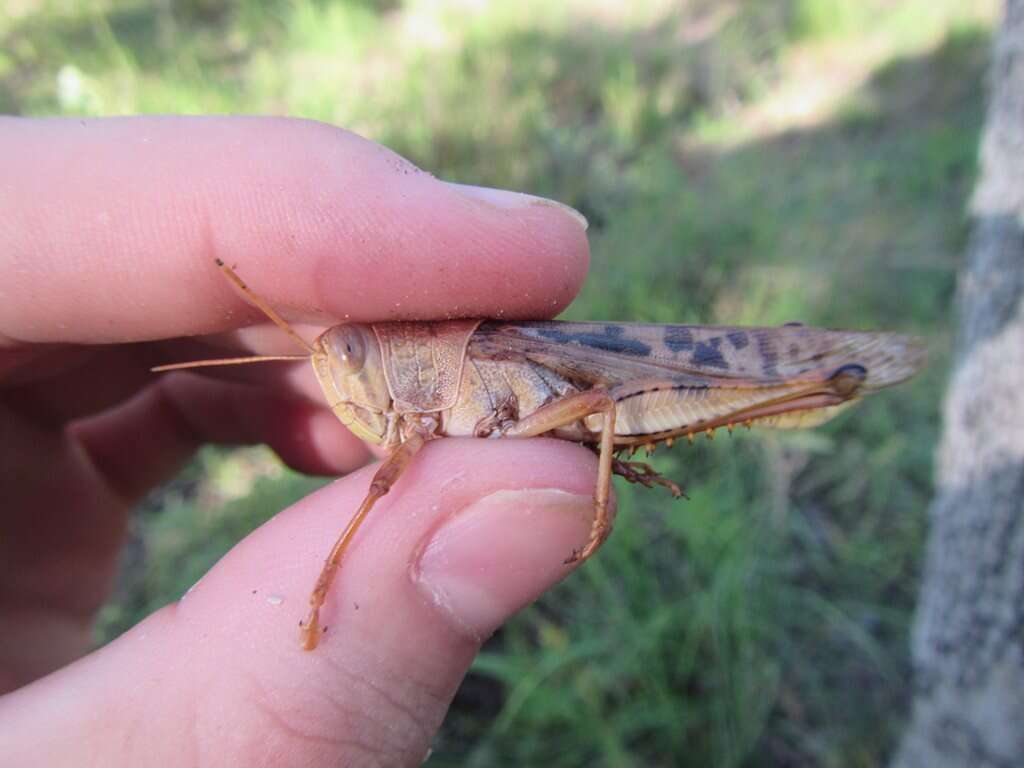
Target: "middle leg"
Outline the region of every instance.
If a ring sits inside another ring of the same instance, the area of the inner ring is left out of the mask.
[[[572,552],[566,563],[585,560],[597,550],[611,532],[612,522],[609,507],[614,442],[615,402],[605,390],[588,390],[563,397],[546,404],[535,411],[502,429],[503,437],[528,437],[539,436],[561,427],[570,425],[594,414],[601,414],[602,422],[599,449],[599,466],[595,497],[595,515],[589,540],[585,546]]]

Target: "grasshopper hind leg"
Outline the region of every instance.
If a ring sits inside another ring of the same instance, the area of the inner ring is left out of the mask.
[[[653,488],[656,484],[665,488],[676,498],[688,498],[685,493],[679,485],[660,474],[647,463],[638,461],[624,461],[613,457],[611,473],[622,477],[631,483],[643,485],[648,488]]]

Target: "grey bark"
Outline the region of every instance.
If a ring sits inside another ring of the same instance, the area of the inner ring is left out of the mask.
[[[945,404],[943,436],[937,458],[937,494],[930,510],[931,530],[912,649],[915,669],[914,712],[893,765],[901,768],[960,766],[1024,766],[1024,0],[1008,0],[994,49],[991,98],[981,150],[981,174],[972,202],[972,234],[959,280],[960,328],[955,368]]]

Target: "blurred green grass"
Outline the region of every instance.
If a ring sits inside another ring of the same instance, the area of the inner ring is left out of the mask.
[[[814,325],[911,330],[928,338],[932,364],[915,382],[873,399],[814,433],[745,433],[657,455],[656,467],[684,483],[692,500],[673,504],[661,493],[620,486],[620,518],[610,543],[571,579],[515,619],[488,644],[456,699],[430,765],[787,765],[866,766],[883,764],[901,725],[909,695],[908,635],[921,560],[941,397],[949,363],[955,268],[966,237],[965,205],[973,179],[994,3],[965,4],[951,0],[775,0],[768,2],[521,3],[305,0],[287,2],[76,3],[21,0],[0,22],[0,111],[24,114],[72,114],[252,112],[302,116],[338,123],[389,145],[439,177],[530,191],[572,203],[590,218],[593,272],[568,316],[579,319],[772,324],[797,319]],[[178,596],[244,533],[321,482],[291,474],[260,453],[207,449],[186,473],[139,512],[126,581],[101,621],[101,641]]]

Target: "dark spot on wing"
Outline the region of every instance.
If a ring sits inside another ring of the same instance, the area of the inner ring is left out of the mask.
[[[729,366],[722,355],[720,349],[722,339],[719,337],[711,337],[706,342],[702,341],[697,343],[691,360],[694,365],[701,366],[711,367],[728,370]]]
[[[769,338],[764,334],[757,334],[756,337],[757,348],[762,362],[762,370],[767,376],[778,377],[777,363],[778,365],[778,354]]]
[[[741,350],[749,344],[746,332],[742,331],[733,331],[726,334],[726,336],[729,341],[736,350]]]
[[[840,367],[833,373],[832,378],[836,378],[846,376],[861,382],[867,378],[867,369],[863,366],[859,364],[847,364]]]
[[[797,360],[800,355],[800,349],[799,345],[795,343],[791,343],[788,348],[788,355],[791,360]]]
[[[670,325],[665,327],[663,341],[666,347],[672,352],[691,351],[694,347],[693,335],[690,329],[683,327]]]
[[[858,364],[848,364],[842,366],[835,371],[831,378],[831,382],[834,392],[844,398],[852,397],[867,378],[867,372],[866,368]]]
[[[564,330],[544,328],[538,329],[537,333],[544,338],[563,344],[575,344],[612,353],[623,354],[638,357],[648,357],[652,353],[649,345],[634,339],[622,338],[623,332],[622,326],[605,326],[604,332],[590,333],[586,332],[570,333]]]

